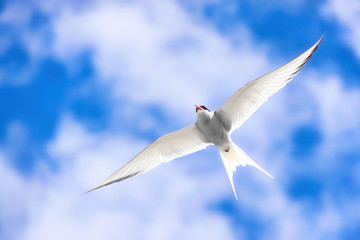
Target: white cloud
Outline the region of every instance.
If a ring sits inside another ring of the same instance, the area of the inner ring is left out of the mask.
[[[255,173],[251,177],[251,184],[245,184],[252,170],[240,168],[235,176],[235,185],[238,185],[239,207],[258,215],[259,220],[272,222],[271,227],[263,232],[264,240],[271,236],[276,236],[276,239],[303,239],[305,235],[307,239],[334,238],[339,238],[350,218],[352,222],[358,221],[359,209],[355,207],[353,200],[342,196],[342,203],[338,204],[337,196],[333,196],[329,191],[333,191],[327,183],[342,174],[344,161],[336,156],[342,153],[352,153],[358,151],[360,144],[358,137],[360,133],[359,116],[353,114],[360,111],[360,91],[355,89],[346,89],[341,83],[341,79],[336,76],[329,76],[323,73],[313,72],[309,74],[301,74],[284,90],[274,96],[234,135],[236,139],[244,148],[253,159],[259,162],[276,177],[273,182]],[[292,140],[293,130],[302,125],[310,124],[319,128],[322,139],[311,160],[305,161],[297,161],[292,154],[293,145]],[[294,180],[294,172],[305,178],[312,176],[319,180],[323,188],[320,192],[319,208],[311,208],[309,200],[293,200],[287,191],[288,184]],[[355,183],[359,181],[357,175],[359,170],[346,172]],[[360,169],[358,164],[353,166],[356,169]],[[358,199],[358,195],[354,192],[354,198]],[[350,211],[348,206],[352,206]]]
[[[26,25],[30,19],[31,15],[31,11],[32,9],[28,7],[26,7],[27,4],[20,3],[18,2],[19,3],[8,4],[1,13],[0,16],[0,22],[13,24],[18,27],[21,28],[25,26],[23,25]]]
[[[343,36],[344,40],[352,47],[359,58],[360,58],[360,45],[358,44],[360,41],[360,30],[358,26],[360,19],[360,2],[357,0],[340,1],[336,0],[327,0],[323,6],[322,11],[324,15],[330,18],[334,18],[344,27]]]
[[[24,196],[26,196],[28,192],[25,187],[26,183],[21,177],[20,179],[17,172],[13,169],[8,166],[8,161],[6,161],[6,157],[0,152],[0,173],[2,180],[0,183],[1,188],[0,195],[0,202],[1,212],[0,225],[2,230],[1,235],[3,239],[12,239],[16,237],[19,232],[15,232],[13,226],[16,225],[23,225],[26,220],[26,216],[27,206],[24,202]],[[24,192],[19,190],[26,190]]]
[[[6,51],[12,48],[14,48],[21,53],[20,56],[14,56],[22,59],[17,59],[9,65],[4,65],[0,70],[0,84],[8,84],[18,86],[22,86],[28,84],[36,73],[37,68],[41,57],[47,56],[49,48],[43,47],[48,45],[49,37],[49,30],[46,25],[38,28],[32,26],[34,14],[34,7],[28,2],[17,1],[8,4],[4,4],[4,8],[0,13],[0,23],[5,27],[0,40],[0,55],[4,54],[6,57]]]
[[[331,145],[326,147],[328,150],[333,149],[342,149],[352,147],[360,143],[357,136],[360,132],[359,121],[360,123],[360,115],[355,113],[360,112],[360,94],[359,90],[349,88],[347,89],[343,86],[340,78],[331,76],[324,81],[312,81],[307,83],[308,87],[312,93],[319,112],[320,127],[324,136],[324,141]],[[349,144],[349,142],[339,142],[338,140],[347,137],[354,144]],[[319,79],[321,75],[316,75],[311,79]],[[335,144],[340,144],[340,146],[336,146]],[[322,76],[323,80],[324,76]]]
[[[124,238],[129,239],[173,239],[196,238],[216,239],[224,237],[228,239],[234,239],[230,224],[226,218],[219,213],[207,211],[206,207],[209,202],[214,201],[227,192],[225,188],[215,188],[211,185],[218,182],[225,185],[230,189],[225,175],[216,173],[199,177],[188,173],[191,167],[186,158],[170,163],[164,164],[151,172],[127,181],[127,184],[118,184],[84,195],[82,193],[111,173],[137,153],[146,144],[136,140],[105,134],[93,134],[87,131],[68,116],[63,121],[53,142],[49,144],[49,152],[59,165],[58,170],[54,175],[49,172],[37,175],[40,179],[35,178],[28,181],[23,177],[9,168],[5,168],[4,159],[0,164],[2,176],[11,181],[11,189],[2,183],[2,189],[1,206],[8,211],[2,211],[2,219],[7,219],[8,223],[2,222],[2,226],[7,227],[9,240],[16,236],[22,239],[37,239],[41,238],[64,239],[97,239],[101,238],[112,239]],[[19,219],[18,213],[24,215],[24,231],[19,231],[19,225],[11,225],[12,220]],[[18,204],[12,198],[20,200]],[[232,197],[230,190],[228,194]]]
[[[165,107],[172,115],[182,111],[185,116],[177,116],[189,120],[193,115],[193,103],[219,104],[214,98],[224,98],[245,83],[242,79],[250,79],[255,76],[257,72],[269,69],[270,65],[262,52],[263,48],[254,47],[245,28],[237,32],[242,41],[238,48],[233,46],[230,40],[223,37],[212,28],[195,20],[175,2],[171,1],[160,4],[147,4],[141,3],[131,4],[97,3],[81,10],[68,9],[60,14],[54,23],[56,40],[54,47],[57,55],[65,59],[84,48],[90,48],[94,53],[93,61],[100,80],[109,81],[112,87],[114,96],[119,98],[124,97],[141,104],[154,104]],[[222,84],[225,79],[228,84]]]
[[[19,195],[25,188],[29,191],[38,188],[18,211],[26,213],[28,221],[24,231],[19,233],[22,239],[36,239],[45,236],[57,239],[70,238],[84,238],[91,239],[106,238],[111,239],[120,237],[127,238],[165,239],[202,238],[216,239],[221,238],[231,239],[235,238],[229,219],[220,212],[209,211],[206,207],[226,197],[233,199],[231,188],[217,155],[208,155],[202,152],[162,165],[146,174],[115,184],[85,195],[80,194],[112,173],[148,144],[128,136],[114,135],[110,132],[94,133],[88,132],[84,127],[69,116],[64,116],[54,140],[49,144],[49,154],[60,164],[57,174],[45,174],[46,178],[34,185],[36,180],[26,184],[22,177],[13,172],[14,183],[21,182],[15,188]],[[263,162],[267,162],[271,169],[276,171],[277,176],[274,181],[251,167],[239,168],[235,178],[235,184],[238,191],[239,200],[234,205],[241,209],[245,209],[262,222],[272,222],[270,226],[262,230],[260,236],[274,236],[278,239],[301,239],[305,236],[310,239],[317,239],[327,236],[337,236],[349,218],[355,221],[358,217],[350,212],[357,210],[348,208],[347,204],[338,205],[334,200],[325,195],[321,199],[321,209],[310,210],[306,202],[292,200],[284,188],[284,177],[290,169],[285,169],[285,161],[291,161],[290,156],[284,156],[271,163],[266,159],[270,150],[275,152],[271,141],[259,141],[259,149],[264,152]],[[328,103],[337,104],[351,100],[350,95],[341,86],[333,82],[335,78],[330,78],[320,83],[307,76],[305,81],[298,83],[296,88],[309,91],[310,99],[314,99],[319,108],[320,119],[326,120],[335,116],[336,112],[322,110],[327,108]],[[255,143],[257,138],[262,138],[261,134],[250,134],[256,125],[260,127],[265,125],[271,111],[264,109],[249,123],[251,127],[241,129],[246,139]],[[282,127],[285,137],[294,125],[285,122],[296,122],[285,118],[293,118],[285,104],[280,109],[277,116],[272,116]],[[218,169],[201,174],[193,174],[198,165],[212,165],[216,161]],[[293,92],[281,94],[268,104],[282,105],[284,98],[289,99]],[[331,95],[338,101],[331,101],[328,96],[317,98],[319,87],[325,92],[339,93]],[[265,133],[272,135],[280,129],[275,127]],[[239,223],[240,232],[246,237],[246,229]],[[2,205],[7,206],[14,203],[5,198]],[[318,171],[322,166],[314,164]],[[360,96],[355,90],[354,96]],[[9,174],[11,170],[3,170]],[[11,190],[5,189],[6,194]]]
[[[251,37],[245,27],[238,33],[242,38],[242,43],[235,47],[230,40],[223,37],[210,27],[196,22],[174,3],[169,3],[163,7],[153,6],[149,9],[142,5],[120,6],[103,5],[80,12],[69,11],[59,17],[56,23],[57,35],[56,50],[59,56],[66,58],[63,53],[72,52],[68,49],[80,49],[85,45],[95,51],[94,62],[100,79],[109,81],[114,88],[114,97],[125,96],[138,103],[143,104],[151,103],[160,105],[170,114],[182,112],[189,118],[193,116],[193,112],[187,110],[193,103],[206,102],[216,105],[227,99],[234,89],[238,89],[246,81],[256,77],[259,72],[264,73],[275,65],[267,55],[264,47],[259,49],[251,43]],[[299,239],[311,232],[314,239],[339,232],[345,219],[331,201],[322,209],[312,214],[308,212],[306,203],[293,201],[283,187],[292,177],[290,167],[296,169],[299,163],[291,159],[291,134],[293,129],[302,124],[319,121],[322,126],[321,130],[327,134],[336,131],[338,136],[349,129],[357,128],[354,124],[343,129],[339,124],[340,118],[350,121],[349,116],[350,112],[344,108],[339,112],[331,110],[358,98],[359,94],[356,90],[350,95],[338,84],[339,79],[329,79],[321,83],[314,78],[300,74],[302,82],[297,77],[289,87],[290,91],[283,90],[268,102],[234,136],[240,147],[244,146],[249,155],[276,176],[274,183],[251,168],[240,168],[237,174],[237,187],[240,196],[239,205],[258,214],[260,219],[271,219],[274,223],[274,227],[264,232],[264,236],[277,236],[277,239]],[[313,169],[325,171],[333,166],[328,165],[324,168],[322,162],[312,164]],[[261,183],[246,183],[248,175],[250,171]],[[329,223],[334,228],[324,229],[324,219],[329,216],[333,217]],[[305,107],[299,107],[297,112],[292,110],[293,105],[298,106],[305,103]],[[324,150],[329,149],[329,142],[325,142],[321,145]],[[334,119],[336,125],[333,130],[329,119]],[[186,97],[175,98],[180,93],[186,93]],[[319,113],[311,106],[315,104],[319,109]],[[219,169],[216,174],[224,174],[223,169]],[[208,185],[199,178],[195,181]],[[163,186],[158,182],[151,182],[157,186]],[[92,31],[101,33],[94,37]],[[166,166],[169,172],[176,171]],[[208,192],[208,188],[202,188],[203,192]],[[283,148],[275,148],[276,143]],[[330,91],[336,95],[327,95]],[[227,84],[222,84],[225,79]],[[309,167],[305,162],[304,166]]]
[[[161,166],[148,173],[85,195],[81,194],[120,167],[149,143],[130,135],[115,135],[111,128],[99,133],[91,133],[69,116],[64,115],[54,140],[49,143],[47,151],[59,167],[55,173],[38,163],[37,170],[39,174],[32,179],[26,179],[5,164],[7,155],[0,158],[0,174],[12,184],[1,183],[0,203],[5,212],[1,212],[1,226],[5,226],[5,238],[37,239],[41,238],[62,239],[119,239],[182,239],[187,238],[204,239],[230,239],[235,238],[228,216],[206,209],[209,204],[225,198],[235,199],[219,157],[213,149],[192,155]],[[238,46],[232,45],[231,40],[220,35],[213,28],[195,20],[174,2],[168,2],[161,5],[149,3],[100,2],[81,8],[74,8],[62,4],[47,9],[54,12],[55,42],[51,49],[60,58],[66,62],[87,47],[94,51],[94,63],[100,84],[108,85],[113,89],[111,98],[115,103],[122,98],[132,101],[134,105],[157,104],[176,121],[194,120],[193,103],[209,103],[216,107],[244,83],[276,65],[266,54],[266,47],[259,48],[252,43],[249,31],[244,27],[236,33],[241,40]],[[358,220],[358,209],[352,210],[345,204],[338,206],[334,200],[321,196],[322,208],[310,213],[305,202],[292,200],[284,188],[292,177],[293,169],[301,169],[306,177],[310,168],[319,172],[322,177],[330,177],[323,173],[337,164],[323,165],[327,158],[322,158],[316,163],[299,163],[292,159],[290,152],[292,130],[302,124],[310,122],[320,123],[319,127],[328,140],[321,143],[320,154],[332,154],[340,141],[347,143],[345,133],[350,131],[359,132],[358,118],[351,114],[359,109],[359,91],[343,89],[337,77],[327,77],[321,82],[316,79],[323,74],[313,76],[300,74],[287,88],[274,96],[234,135],[235,141],[256,161],[276,177],[274,181],[252,168],[240,168],[234,178],[240,200],[234,204],[239,208],[246,209],[260,221],[272,223],[260,235],[264,238],[272,237],[278,239],[299,239],[311,235],[308,239],[318,239],[324,236],[334,236],[342,229],[345,221]],[[25,217],[23,232],[7,219],[17,220],[22,213]],[[153,126],[152,119],[144,119],[144,129]],[[246,229],[239,223],[238,230],[245,236]],[[184,112],[184,120],[178,118],[178,112]]]

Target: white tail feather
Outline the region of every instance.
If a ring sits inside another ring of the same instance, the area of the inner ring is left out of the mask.
[[[234,143],[230,140],[229,152],[225,152],[224,150],[220,149],[218,149],[223,163],[233,189],[236,198],[237,200],[237,197],[233,182],[233,172],[237,171],[236,170],[236,167],[240,165],[244,166],[248,165],[253,166],[257,168],[266,174],[270,177],[273,178],[273,177],[256,163],[244,152]]]

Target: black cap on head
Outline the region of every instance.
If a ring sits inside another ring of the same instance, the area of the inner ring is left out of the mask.
[[[206,106],[202,105],[199,107],[196,105],[195,104],[196,108],[196,112],[198,112],[198,110],[206,110],[210,112],[210,111]]]
[[[202,105],[200,107],[205,110],[210,111],[206,106]]]

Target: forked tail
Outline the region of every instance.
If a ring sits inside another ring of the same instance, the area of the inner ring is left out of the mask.
[[[237,197],[233,182],[233,172],[237,171],[236,170],[236,167],[240,165],[244,166],[248,165],[253,166],[257,168],[266,174],[270,177],[273,178],[273,177],[256,163],[244,152],[233,142],[230,140],[230,147],[228,153],[223,150],[218,148],[220,155],[231,184],[236,198],[237,200]]]

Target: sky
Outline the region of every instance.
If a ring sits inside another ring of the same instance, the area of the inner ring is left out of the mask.
[[[360,4],[359,0],[280,1],[268,0],[242,1],[198,0],[170,1],[30,0],[0,1],[0,239],[230,239],[360,239],[360,44]],[[196,119],[194,104],[205,105],[212,110],[216,109],[244,84],[288,62],[309,48],[324,34],[324,39],[313,56],[293,81],[272,97],[232,135],[234,142],[275,178],[270,178],[253,167],[239,167],[234,175],[234,183],[238,197],[236,201],[217,149],[213,147],[161,165],[147,173],[87,194],[83,193],[117,170],[156,138],[194,123]]]

